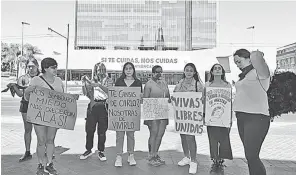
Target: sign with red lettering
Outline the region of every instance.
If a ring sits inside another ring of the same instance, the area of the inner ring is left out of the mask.
[[[110,87],[108,90],[109,97],[108,102],[108,128],[109,130],[120,131],[139,131],[140,129],[141,107],[141,98],[140,96],[141,92],[141,88],[139,87]]]
[[[202,92],[174,92],[172,96],[172,104],[174,109],[175,129],[176,132],[181,134],[196,135],[201,135],[203,131],[203,104],[201,99],[202,97]]]
[[[71,130],[74,130],[74,128],[77,116],[77,106],[76,99],[71,94],[63,93],[37,86],[31,94],[30,96],[28,109],[27,116],[27,121],[33,123],[42,125],[47,126],[59,128]]]

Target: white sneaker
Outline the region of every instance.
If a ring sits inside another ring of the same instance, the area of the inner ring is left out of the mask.
[[[178,162],[178,165],[181,166],[189,165],[191,161],[188,157],[184,157],[181,161]]]
[[[115,167],[122,167],[122,157],[119,155],[117,155],[115,163]]]
[[[128,160],[126,161],[128,161],[130,166],[132,166],[136,165],[136,160],[135,162],[134,156],[135,155],[131,154],[128,156]]]
[[[189,174],[196,174],[197,170],[197,163],[195,162],[190,162],[190,163],[189,167],[190,165],[189,170]]]

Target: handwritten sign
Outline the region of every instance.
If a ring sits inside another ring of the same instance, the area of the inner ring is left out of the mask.
[[[210,126],[229,127],[231,126],[232,118],[232,93],[231,88],[213,87],[207,87],[206,90],[205,112],[205,125]]]
[[[139,131],[140,129],[141,107],[141,98],[140,96],[141,92],[141,88],[139,87],[113,87],[108,90],[109,95],[108,116],[108,129],[110,130],[121,131]]]
[[[168,119],[168,110],[169,112],[168,103],[168,98],[144,98],[143,101],[143,106],[142,119],[147,120]]]
[[[66,129],[70,130],[74,130],[74,128],[77,116],[77,105],[76,101],[72,95],[55,91],[41,87],[36,87],[30,96],[28,109],[27,116],[27,121],[33,123],[53,127]]]
[[[203,106],[201,98],[202,98],[202,92],[175,92],[172,96],[172,103],[174,110],[175,127],[175,131],[178,133],[192,135],[201,135],[203,131]]]

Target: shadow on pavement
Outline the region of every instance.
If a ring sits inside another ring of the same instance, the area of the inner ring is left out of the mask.
[[[179,167],[176,163],[183,158],[183,153],[175,150],[170,150],[160,151],[160,156],[167,162],[164,166],[154,167],[148,164],[146,158],[148,153],[141,151],[135,151],[134,155],[137,162],[137,166],[129,166],[127,162],[127,153],[123,154],[123,167],[118,168],[114,167],[114,163],[116,156],[116,152],[115,147],[110,147],[106,148],[105,153],[108,161],[102,162],[98,159],[97,154],[94,154],[86,160],[79,160],[79,154],[66,154],[69,149],[58,146],[56,148],[54,164],[60,175],[187,175],[189,166]],[[1,167],[3,175],[27,175],[36,173],[37,163],[37,157],[35,152],[32,159],[28,161],[20,163],[17,161],[22,155],[1,155]],[[263,160],[268,173],[268,174],[283,175],[292,175],[296,170],[296,162],[288,161],[267,160]],[[226,175],[248,175],[248,170],[246,160],[237,158],[232,161],[226,161],[226,165],[224,173]],[[209,175],[211,163],[210,156],[198,154],[197,156],[198,160],[198,170],[197,174],[204,175]]]

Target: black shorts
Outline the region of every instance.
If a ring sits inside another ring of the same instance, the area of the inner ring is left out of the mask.
[[[20,107],[19,112],[23,113],[27,113],[28,109],[28,106],[29,102],[24,100],[23,99],[20,103]]]

